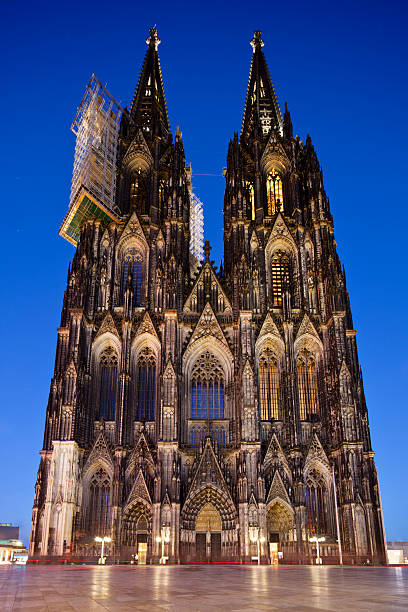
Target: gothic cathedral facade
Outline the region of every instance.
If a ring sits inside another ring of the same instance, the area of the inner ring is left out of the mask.
[[[281,113],[265,59],[260,33],[256,31],[241,133],[235,134],[228,147],[224,209],[224,259],[219,271],[213,266],[207,241],[201,262],[190,253],[191,169],[186,165],[181,133],[171,134],[159,60],[157,31],[152,28],[142,70],[130,110],[123,113],[117,135],[116,184],[112,209],[102,214],[89,196],[81,219],[76,211],[78,237],[64,298],[33,509],[30,548],[31,558],[96,559],[99,553],[95,537],[110,537],[105,549],[108,560],[150,562],[241,561],[313,563],[317,554],[312,538],[320,537],[323,562],[363,562],[385,562],[385,539],[378,480],[371,446],[367,410],[345,275],[336,250],[332,217],[317,156],[309,135],[305,142],[294,136],[289,111]]]

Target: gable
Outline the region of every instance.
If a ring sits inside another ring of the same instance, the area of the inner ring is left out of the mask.
[[[187,346],[186,353],[189,348],[203,338],[210,337],[214,338],[219,341],[232,356],[228,343],[218,321],[210,304],[207,303],[192,334]]]
[[[184,305],[183,311],[187,313],[196,312],[200,301],[199,291],[202,291],[204,298],[212,302],[212,306],[216,312],[224,314],[232,314],[232,306],[216,275],[212,266],[209,262],[205,262],[198,276],[195,281],[192,289]],[[213,303],[213,288],[216,287],[217,298],[216,303]],[[223,305],[223,308],[218,308],[221,301]]]
[[[266,470],[274,465],[278,464],[282,466],[291,478],[291,470],[288,462],[275,433],[271,437],[267,451],[264,458],[263,465]]]
[[[267,499],[267,504],[274,500],[274,499],[279,498],[291,505],[290,499],[282,480],[278,470],[277,470],[274,475],[268,494]]]
[[[308,452],[305,459],[304,468],[306,470],[312,467],[313,464],[317,462],[324,465],[323,466],[330,469],[330,463],[326,453],[316,433],[314,433],[312,437]]]
[[[134,211],[131,215],[124,228],[122,234],[120,238],[119,244],[130,237],[135,237],[142,241],[143,245],[147,248],[147,241],[142,227],[139,220],[137,213]]]
[[[129,494],[126,504],[127,507],[133,502],[137,500],[143,500],[151,506],[152,502],[146,483],[142,470],[140,469],[133,485]]]
[[[283,340],[281,335],[273,319],[272,315],[268,312],[265,318],[259,333],[256,343],[257,345],[262,340],[264,340],[267,336],[271,336],[277,338],[283,345]]]
[[[96,439],[94,444],[88,457],[85,463],[83,473],[85,474],[91,467],[95,465],[99,462],[106,464],[113,472],[114,465],[108,442],[103,431],[102,431]]]
[[[216,456],[212,447],[211,440],[207,438],[205,446],[190,487],[185,503],[191,498],[199,491],[209,485],[220,490],[231,499],[230,494],[223,475]]]
[[[137,330],[135,335],[136,337],[146,333],[151,335],[153,336],[158,340],[159,340],[158,335],[152,322],[150,315],[148,311],[146,311],[142,320]]]
[[[115,324],[112,316],[110,312],[108,312],[101,324],[95,337],[95,339],[107,332],[111,333],[117,337],[119,339],[121,338],[120,337]]]
[[[277,248],[288,249],[295,253],[297,252],[297,245],[281,213],[279,212],[276,219],[274,224],[266,246],[267,251],[273,248]]]
[[[310,319],[306,312],[296,335],[295,343],[303,336],[308,336],[313,338],[317,341],[320,346],[323,346],[319,335],[316,329]]]

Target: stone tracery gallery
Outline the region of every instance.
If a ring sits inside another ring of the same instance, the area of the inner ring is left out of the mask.
[[[321,547],[323,562],[339,562],[339,539],[345,561],[384,562],[384,533],[378,484],[345,275],[336,252],[332,218],[322,180],[322,173],[310,136],[304,144],[294,133],[288,108],[282,117],[264,57],[261,35],[255,31],[242,131],[229,142],[225,180],[223,267],[214,269],[208,242],[200,259],[190,250],[193,238],[191,169],[186,166],[181,134],[170,131],[159,59],[157,31],[152,28],[142,70],[130,110],[120,109],[105,89],[89,89],[81,107],[82,123],[78,120],[76,158],[70,208],[59,232],[76,246],[64,299],[34,502],[30,546],[31,558],[97,559],[96,536],[110,536],[105,552],[110,561],[158,562],[164,556],[171,562],[243,561],[275,562],[278,556],[285,562],[314,563],[316,553],[311,536],[325,537]],[[97,145],[85,132],[94,120],[104,128]]]

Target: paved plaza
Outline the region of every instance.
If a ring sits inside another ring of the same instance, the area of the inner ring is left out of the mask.
[[[0,610],[55,611],[120,611],[137,610],[151,612],[161,611],[200,612],[217,610],[247,612],[276,610],[313,611],[388,611],[408,610],[408,568],[349,568],[323,567],[262,567],[236,566],[100,567],[70,566],[0,567]]]

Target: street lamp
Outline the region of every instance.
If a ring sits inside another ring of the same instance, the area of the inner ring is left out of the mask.
[[[319,543],[325,541],[325,537],[321,537],[313,536],[314,537],[310,537],[309,540],[311,542],[316,542],[317,550],[316,564],[320,565],[321,563],[322,565],[322,560],[320,556],[320,554]]]
[[[164,547],[165,543],[169,543],[170,542],[170,538],[168,534],[166,532],[164,535],[156,537],[156,542],[159,543],[161,542],[162,545],[161,550],[161,557],[159,563],[161,564],[165,564],[166,558],[164,555]]]
[[[98,536],[94,538],[96,542],[101,542],[101,551],[100,558],[98,562],[98,564],[105,564],[104,549],[105,542],[109,543],[110,541],[111,543],[111,538],[107,536],[102,537]]]
[[[257,542],[257,563],[259,566],[261,557],[260,552],[260,544],[264,544],[265,540],[266,541],[264,536],[259,537],[257,536],[253,537],[252,536],[251,540],[253,543]]]

